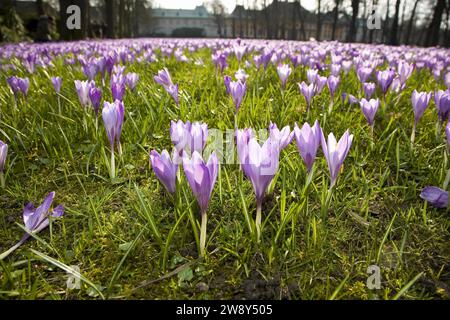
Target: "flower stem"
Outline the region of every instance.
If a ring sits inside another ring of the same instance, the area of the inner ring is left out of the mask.
[[[5,188],[5,179],[4,174],[1,170],[0,173],[0,186],[1,188]]]
[[[115,159],[114,148],[112,145],[111,152],[111,179],[114,179],[115,177]]]
[[[27,240],[29,236],[23,236],[20,241],[13,246],[11,248],[0,255],[0,261],[3,260],[18,248]]]
[[[414,145],[415,139],[416,123],[414,122],[411,135],[411,145]]]
[[[204,257],[205,253],[206,235],[207,227],[207,214],[206,212],[202,212],[201,215],[202,219],[201,221],[200,240],[200,256],[203,257]]]
[[[448,169],[445,180],[443,185],[443,189],[446,190],[450,182],[450,169]]]
[[[256,218],[255,222],[257,235],[257,243],[260,243],[261,233],[261,226],[262,216],[261,214],[262,204],[259,200],[257,203],[256,214]]]

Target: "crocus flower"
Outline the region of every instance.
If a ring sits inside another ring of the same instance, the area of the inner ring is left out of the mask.
[[[127,73],[125,77],[125,81],[128,88],[133,92],[139,80],[139,75],[136,73]]]
[[[0,172],[3,172],[5,167],[6,160],[8,148],[8,145],[2,141],[0,139]]]
[[[49,218],[50,216],[56,218],[61,217],[64,212],[64,207],[60,205],[52,209],[51,208],[54,198],[56,192],[50,192],[46,197],[41,205],[36,209],[32,203],[28,203],[25,207],[23,211],[23,218],[24,222],[27,232],[23,236],[19,242],[7,251],[0,255],[0,260],[4,259],[11,253],[18,248],[29,238],[31,233],[37,233],[41,231],[47,227],[50,223]]]
[[[89,96],[91,103],[92,106],[96,115],[97,117],[98,115],[99,109],[101,101],[102,95],[102,94],[101,90],[94,85],[90,88],[89,92]]]
[[[221,74],[227,66],[227,58],[225,54],[218,52],[212,55],[212,60],[215,66],[216,70],[220,70]]]
[[[321,137],[321,141],[322,149],[329,167],[330,175],[330,188],[332,188],[335,184],[341,167],[344,161],[347,156],[353,140],[353,135],[349,135],[349,131],[348,129],[337,143],[335,136],[332,132],[328,136],[328,143],[325,139],[324,133],[322,131]]]
[[[310,84],[314,84],[316,83],[316,79],[318,75],[318,70],[316,69],[308,69],[307,72],[307,77],[308,81]]]
[[[171,95],[177,105],[179,105],[178,84],[176,86],[172,81],[169,72],[166,67],[162,70],[158,71],[158,75],[154,76],[154,81],[162,85],[168,94]]]
[[[308,123],[304,124],[301,129],[295,123],[294,131],[294,135],[296,140],[296,144],[299,152],[307,168],[307,171],[310,172],[314,163],[318,149],[321,139],[321,129],[318,121],[316,120],[312,128]]]
[[[234,52],[239,63],[241,62],[243,56],[245,55],[247,48],[245,45],[235,45],[234,48]]]
[[[125,77],[121,74],[113,74],[110,83],[112,96],[114,101],[116,100],[123,101],[123,98],[125,94],[126,86],[126,82]]]
[[[357,73],[358,79],[359,79],[361,83],[367,82],[367,81],[370,77],[373,71],[373,69],[369,67],[361,67],[357,69]]]
[[[225,75],[223,79],[224,79],[224,84],[226,89],[226,93],[229,94],[230,94],[230,84],[232,80],[231,76]]]
[[[300,89],[301,94],[304,96],[307,103],[307,109],[309,110],[311,103],[311,101],[315,93],[315,87],[314,83],[312,83],[309,85],[308,85],[304,82],[298,84]]]
[[[365,98],[368,99],[370,99],[374,93],[376,89],[376,87],[375,83],[370,82],[367,82],[363,83],[363,89],[365,94]]]
[[[279,157],[280,151],[278,142],[268,138],[262,146],[257,142],[256,138],[251,137],[251,131],[237,132],[237,144],[238,156],[243,170],[245,174],[250,180],[255,191],[257,207],[256,220],[257,239],[259,243],[260,236],[261,214],[262,202],[266,191],[270,183],[274,177],[278,169],[279,163]]]
[[[358,104],[359,104],[359,100],[353,95],[351,94],[343,93],[342,96],[342,100],[343,104],[348,98],[348,102],[351,104],[349,105]]]
[[[449,90],[450,90],[450,72],[448,72],[444,77],[444,83]]]
[[[247,80],[249,76],[245,71],[246,70],[240,69],[239,68],[237,72],[235,72],[235,77],[237,80],[243,82],[241,83],[246,83]]]
[[[187,120],[185,124],[180,120],[176,122],[172,120],[171,122],[170,129],[170,133],[171,139],[176,149],[179,153],[181,155],[186,146],[190,145],[190,133],[191,123]]]
[[[198,122],[195,122],[190,125],[189,131],[190,145],[190,150],[191,154],[195,151],[196,151],[201,154],[205,148],[208,136],[208,128],[207,124]]]
[[[269,133],[270,137],[273,142],[278,142],[280,151],[284,149],[290,144],[293,139],[295,133],[290,131],[290,126],[285,126],[283,129],[279,130],[276,124],[271,122],[270,121],[269,129]]]
[[[254,55],[253,58],[254,63],[256,68],[259,69],[262,63],[262,56],[260,55]]]
[[[116,100],[114,103],[104,102],[104,106],[102,111],[102,115],[105,127],[110,144],[111,148],[114,149],[114,142],[119,143],[120,141],[121,131],[124,118],[124,105],[122,101]]]
[[[420,197],[428,202],[433,206],[439,208],[444,208],[448,207],[448,192],[437,187],[431,186],[426,186],[422,191],[420,195]]]
[[[16,99],[17,97],[17,95],[20,90],[18,83],[18,77],[14,76],[12,77],[7,78],[7,82],[9,86],[15,97]]]
[[[179,154],[174,150],[173,156],[173,160],[171,159],[169,153],[164,149],[160,155],[156,150],[152,150],[150,154],[150,160],[152,168],[156,176],[159,180],[165,187],[169,193],[174,194],[176,185],[176,177],[178,168],[179,160]]]
[[[450,146],[450,122],[448,122],[445,129],[446,136],[448,145]]]
[[[62,82],[62,78],[60,77],[52,77],[51,80],[52,83],[56,93],[60,93]]]
[[[439,118],[442,122],[448,120],[450,111],[450,91],[437,90],[439,91],[435,91],[434,97],[435,105],[437,109]]]
[[[288,78],[290,75],[292,71],[291,67],[287,64],[280,64],[279,66],[278,64],[277,71],[278,75],[281,81],[282,87],[284,89]]]
[[[200,154],[196,151],[194,151],[190,160],[185,152],[183,155],[183,166],[186,177],[193,193],[196,198],[200,208],[202,220],[201,223],[200,246],[200,255],[203,256],[205,251],[206,237],[207,209],[214,186],[217,178],[219,166],[217,157],[214,151],[211,155],[207,163],[206,164]]]
[[[360,106],[361,110],[363,113],[369,124],[369,125],[373,127],[374,123],[374,119],[380,103],[379,99],[370,99],[369,101],[364,98],[360,100]]]
[[[89,93],[91,86],[92,88],[92,83],[88,81],[84,81],[76,80],[74,81],[76,89],[80,104],[84,107],[88,106],[90,102]]]
[[[412,94],[412,95],[411,99],[414,113],[415,125],[417,125],[417,124],[421,118],[431,99],[432,93],[422,92],[417,92],[415,89]]]
[[[231,81],[229,84],[229,91],[230,93],[235,106],[236,112],[237,113],[242,103],[243,98],[246,92],[246,84],[238,80],[239,81]]]
[[[404,85],[413,72],[414,66],[413,64],[408,64],[408,63],[404,61],[400,61],[398,65],[398,69],[399,79],[402,85]]]
[[[105,102],[103,107],[102,114],[104,124],[110,144],[111,148],[111,159],[110,174],[112,179],[115,178],[115,166],[114,145],[115,141],[119,147],[119,153],[121,152],[120,143],[120,138],[124,116],[124,107],[123,102],[117,100],[113,103]]]
[[[320,94],[327,83],[327,77],[321,76],[317,76],[316,79],[316,94]]]
[[[330,92],[330,94],[333,100],[336,91],[338,87],[340,82],[340,78],[336,76],[332,75],[330,75],[327,80],[327,85]]]
[[[387,92],[393,81],[395,76],[395,72],[391,70],[386,70],[382,71],[378,71],[376,74],[377,81],[381,88],[384,95],[386,95]]]

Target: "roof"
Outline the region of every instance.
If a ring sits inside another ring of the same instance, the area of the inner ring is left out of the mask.
[[[194,18],[198,19],[207,18],[211,18],[211,15],[203,5],[199,5],[194,9],[170,9],[156,8],[152,9],[152,17],[161,18]]]

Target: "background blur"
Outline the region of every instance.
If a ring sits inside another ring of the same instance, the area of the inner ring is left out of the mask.
[[[56,40],[73,40],[91,38],[166,37],[250,38],[267,39],[306,40],[313,38],[317,40],[338,40],[344,42],[384,43],[393,45],[450,46],[450,0],[299,0],[295,1],[265,0],[210,0],[205,2],[193,0],[152,1],[146,0],[12,0],[0,0],[0,42],[13,42],[32,40],[40,42]],[[77,30],[67,30],[66,23],[69,16],[66,9],[72,5],[77,5],[81,12],[81,28]]]

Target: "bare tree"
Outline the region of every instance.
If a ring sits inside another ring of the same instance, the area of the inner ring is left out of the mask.
[[[389,43],[392,45],[397,45],[398,43],[397,35],[398,31],[398,24],[399,16],[400,4],[401,0],[396,0],[394,17],[391,30],[391,34]]]
[[[427,34],[425,44],[425,46],[434,46],[438,45],[439,41],[440,28],[444,11],[446,7],[446,0],[438,0],[434,8],[433,15],[431,22],[427,30]]]
[[[412,11],[411,16],[408,23],[407,32],[405,38],[405,43],[408,44],[410,43],[410,37],[414,23],[415,19],[416,10],[420,0],[416,0],[413,7]]]
[[[350,25],[349,32],[347,36],[347,41],[350,42],[354,42],[356,38],[356,32],[357,30],[356,25],[359,9],[359,0],[353,0],[351,1],[352,11],[352,15]]]
[[[322,26],[321,21],[321,0],[317,0],[317,8],[318,6],[317,15],[317,19],[316,34],[316,38],[319,42],[320,41],[321,35],[321,30]]]
[[[116,24],[116,14],[117,10],[116,5],[116,1],[106,0],[105,1],[105,7],[106,23],[107,27],[106,30],[106,34],[108,38],[115,38],[116,36],[115,28]]]
[[[223,37],[224,20],[225,16],[225,7],[221,0],[213,0],[209,2],[208,1],[207,6],[211,11],[214,17],[215,22],[217,26],[217,32],[219,36],[219,37]]]
[[[333,11],[333,17],[332,34],[331,39],[334,40],[335,40],[336,36],[336,32],[338,19],[339,15],[339,7],[341,0],[335,0],[335,5]]]

